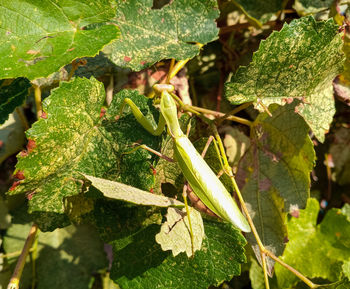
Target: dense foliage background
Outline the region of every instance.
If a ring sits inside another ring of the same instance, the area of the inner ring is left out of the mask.
[[[37,224],[40,229],[21,278],[21,288],[208,288],[265,288],[262,270],[255,256],[260,254],[253,234],[243,234],[229,224],[203,214],[194,213],[194,233],[201,248],[189,259],[190,240],[182,219],[170,222],[180,214],[172,206],[182,206],[183,175],[176,164],[167,162],[144,150],[127,155],[135,143],[146,144],[172,158],[172,139],[165,133],[159,137],[152,136],[139,125],[129,110],[119,116],[119,108],[124,98],[131,98],[155,124],[160,114],[147,97],[153,84],[165,81],[172,59],[190,61],[171,81],[183,102],[210,118],[221,117],[216,111],[227,112],[237,107],[243,108],[239,113],[217,125],[225,146],[227,156],[263,244],[281,259],[324,288],[350,288],[350,110],[350,90],[348,1],[291,0],[243,1],[185,0],[117,0],[12,0],[0,2],[0,288],[6,288],[32,224]],[[298,278],[280,265],[268,260],[271,288],[307,288]],[[207,124],[184,113],[180,119],[184,129],[191,123],[190,138],[200,151],[211,133]],[[217,174],[222,167],[211,145],[205,159]],[[171,234],[163,233],[166,226],[175,226]],[[221,176],[223,183],[230,189],[228,177]]]

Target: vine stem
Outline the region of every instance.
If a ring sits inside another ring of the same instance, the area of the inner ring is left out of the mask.
[[[230,120],[246,125],[250,127],[252,126],[253,122],[243,118],[231,115],[227,115],[224,113],[207,109],[195,106],[191,106],[185,105],[184,108],[186,111],[187,107],[188,107],[198,112],[206,114],[212,115],[217,118],[221,118],[224,117],[229,120]],[[248,107],[248,103],[243,105],[247,105]]]
[[[8,285],[7,289],[18,289],[19,287],[19,283],[23,270],[26,260],[26,259],[35,239],[36,234],[38,230],[37,224],[33,224],[30,230],[24,245],[21,253],[17,262],[15,269]]]
[[[266,289],[270,289],[268,277],[267,270],[266,257],[265,259],[266,254],[261,252],[262,267],[263,269],[264,277],[265,287]]]

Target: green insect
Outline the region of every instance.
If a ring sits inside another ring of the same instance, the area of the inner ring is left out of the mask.
[[[154,91],[160,96],[160,111],[161,113],[158,126],[155,130],[152,125],[130,98],[125,99],[121,109],[121,113],[126,103],[129,105],[135,117],[144,128],[153,135],[160,135],[163,131],[166,123],[168,132],[173,139],[174,145],[175,158],[179,165],[186,179],[194,192],[206,206],[218,216],[224,220],[231,223],[244,232],[250,232],[250,226],[246,219],[243,215],[232,197],[221,182],[208,165],[197,151],[189,139],[182,131],[179,124],[177,116],[177,107],[175,102],[170,93],[175,89],[172,85],[168,85],[158,84],[153,87]],[[187,202],[184,204],[187,206]]]

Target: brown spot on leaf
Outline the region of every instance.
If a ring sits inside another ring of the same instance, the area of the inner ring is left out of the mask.
[[[18,170],[14,176],[16,179],[21,180],[25,179],[24,172],[20,170],[19,171]]]
[[[26,194],[26,197],[29,201],[32,200],[33,196],[37,193],[34,191],[32,192],[30,192]]]
[[[74,47],[67,49],[67,53],[68,52],[75,50],[75,47]]]
[[[39,51],[41,50],[28,50],[26,53],[30,55],[35,55],[41,52]]]
[[[293,102],[294,98],[293,97],[289,97],[287,98],[283,98],[283,102],[284,100],[287,104],[291,104]]]
[[[47,119],[47,113],[43,111],[44,112],[42,112],[40,117],[43,119]]]
[[[36,146],[36,144],[34,140],[30,139],[29,138],[27,145],[27,152],[30,153],[33,151]]]
[[[336,232],[335,234],[338,239],[341,235],[341,233],[340,232]]]
[[[14,181],[12,185],[9,190],[10,191],[14,191],[16,187],[20,184],[20,181]]]
[[[262,180],[259,183],[259,191],[269,191],[270,188],[272,184],[270,179],[266,178]]]
[[[152,174],[155,175],[157,174],[157,172],[155,168],[151,165],[150,168],[152,170]]]
[[[100,113],[100,118],[104,117],[105,113],[106,113],[106,109],[102,107]]]
[[[168,72],[159,70],[157,71],[152,74],[152,78],[153,78],[157,81],[158,81],[162,80],[166,75],[167,73]]]
[[[25,150],[22,150],[20,153],[21,158],[22,157],[26,157],[28,154],[29,153]]]
[[[124,56],[124,61],[126,62],[130,62],[131,61],[131,57],[127,56]]]
[[[290,212],[291,216],[296,217],[294,218],[299,218],[300,214],[300,211],[298,210],[292,210],[294,211]]]

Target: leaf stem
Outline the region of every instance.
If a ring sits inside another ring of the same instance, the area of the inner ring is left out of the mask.
[[[167,76],[167,83],[169,83],[172,78],[185,66],[190,59],[189,58],[187,59],[178,61],[175,65],[171,65]],[[202,48],[204,44],[198,43],[195,44],[200,48]]]
[[[38,120],[41,117],[42,113],[42,103],[41,94],[41,90],[40,86],[33,84],[34,90],[34,95],[36,107],[36,113]]]
[[[175,59],[173,58],[172,57],[170,64],[166,80],[166,83],[170,83],[170,78],[171,72],[174,68],[175,63]]]
[[[17,113],[24,128],[24,130],[28,130],[29,129],[29,125],[28,121],[23,112],[21,108],[18,107],[14,110],[16,110],[16,114]]]
[[[235,108],[229,112],[225,113],[226,114],[216,119],[217,122],[220,123],[224,120],[230,117],[230,116],[235,114],[243,110],[248,107],[252,104],[252,102],[249,102],[245,103]]]
[[[23,270],[26,260],[26,258],[35,239],[36,234],[38,230],[37,224],[33,224],[30,230],[27,238],[24,245],[21,253],[17,262],[15,269],[8,285],[7,289],[18,289],[19,287],[19,283]]]

